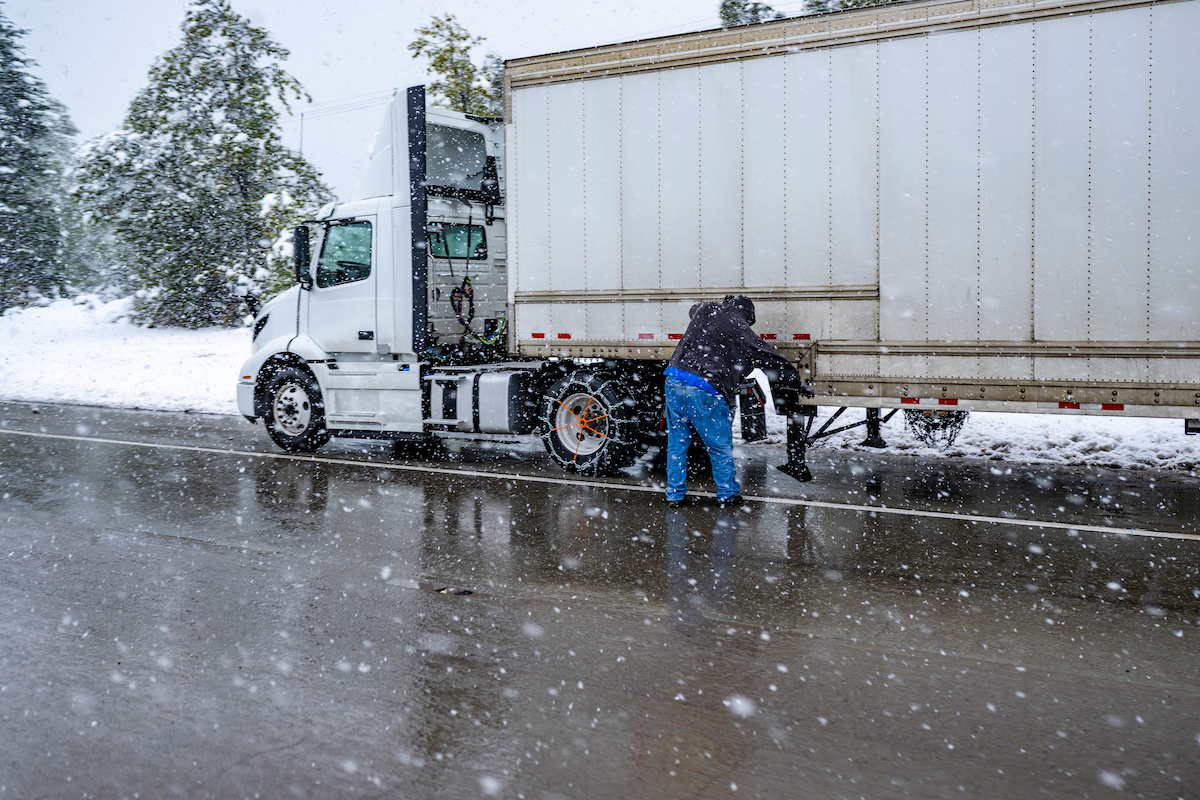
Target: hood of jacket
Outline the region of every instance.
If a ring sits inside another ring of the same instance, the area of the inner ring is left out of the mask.
[[[748,297],[744,295],[737,295],[725,301],[725,305],[741,313],[749,325],[753,326],[756,321],[755,309],[753,301]]]

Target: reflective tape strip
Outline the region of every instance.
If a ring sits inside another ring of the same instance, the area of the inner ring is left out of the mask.
[[[666,337],[670,340],[678,340],[682,339],[683,335],[682,333],[671,333]]]
[[[805,333],[794,333],[792,337],[794,341],[795,340],[811,340],[811,334]]]
[[[561,340],[562,339],[571,339],[571,333],[561,333],[561,332],[557,334],[557,338]]]
[[[545,333],[536,332],[531,334],[531,338],[536,339],[545,339]]]
[[[1118,403],[1089,403],[1067,402],[1037,402],[1037,407],[1041,409],[1074,410],[1103,411],[1124,411],[1126,404]]]
[[[886,402],[897,402],[903,405],[942,406],[957,406],[959,401],[957,399],[939,398],[917,398],[903,397],[901,398],[882,398]]]

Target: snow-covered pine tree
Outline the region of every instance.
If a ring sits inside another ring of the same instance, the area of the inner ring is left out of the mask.
[[[723,26],[730,27],[739,25],[754,24],[775,19],[782,19],[785,15],[776,11],[770,6],[763,3],[746,0],[722,0],[719,9],[719,16]]]
[[[888,4],[897,0],[806,0],[803,7],[804,14],[809,14],[869,7]]]
[[[490,92],[490,96],[482,101],[488,110],[486,115],[499,117],[503,116],[504,78],[505,71],[503,58],[494,52],[490,52],[485,56],[481,72]]]
[[[49,96],[43,83],[28,70],[35,64],[24,56],[18,39],[27,32],[16,27],[0,12],[0,311],[54,292],[62,282],[64,174],[75,131],[64,108]]]
[[[270,35],[233,11],[228,0],[193,0],[185,12],[182,43],[159,57],[149,73],[149,83],[132,102],[124,127],[85,146],[80,155],[75,193],[91,212],[111,222],[130,253],[138,290],[137,319],[144,324],[195,327],[237,324],[244,314],[234,296],[235,285],[246,285],[254,296],[282,283],[272,272],[271,248],[280,229],[333,199],[314,166],[282,144],[277,106],[289,109],[290,99],[308,99],[298,82],[279,65],[289,54]]]

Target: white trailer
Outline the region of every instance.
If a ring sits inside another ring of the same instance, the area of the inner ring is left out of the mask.
[[[284,398],[324,399],[327,429],[346,433],[519,432],[538,429],[560,462],[584,472],[620,466],[653,438],[661,407],[661,370],[686,326],[691,303],[740,293],[755,299],[761,334],[797,362],[819,393],[812,405],[865,408],[876,440],[880,409],[975,410],[1175,417],[1200,430],[1200,120],[1200,2],[923,0],[507,61],[503,154],[497,127],[461,118],[486,130],[500,196],[488,204],[433,187],[426,219],[412,171],[392,169],[392,194],[375,201],[392,227],[373,303],[391,338],[366,355],[319,344],[301,352],[305,323],[248,364],[242,379],[243,414],[267,419]],[[460,237],[472,213],[489,241],[485,269],[426,258],[426,232],[433,218]],[[471,333],[462,347],[462,315],[446,314],[444,293],[466,269],[493,292],[483,304],[493,335]],[[310,388],[266,385],[278,358],[313,376]],[[392,389],[374,363],[409,364],[404,403],[385,400]],[[392,125],[393,152],[420,150],[422,124]],[[794,458],[812,438],[810,415],[789,429]],[[301,288],[281,303],[312,308],[319,290]],[[324,229],[364,212],[351,203],[321,221]],[[349,382],[348,362],[376,383]]]

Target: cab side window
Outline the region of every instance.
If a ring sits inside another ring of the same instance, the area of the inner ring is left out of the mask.
[[[442,225],[428,231],[430,254],[436,258],[468,259],[487,259],[486,235],[483,227],[472,225]]]
[[[371,275],[371,225],[367,222],[354,222],[346,224],[331,226],[325,236],[316,276],[316,284],[320,289],[363,280]]]

